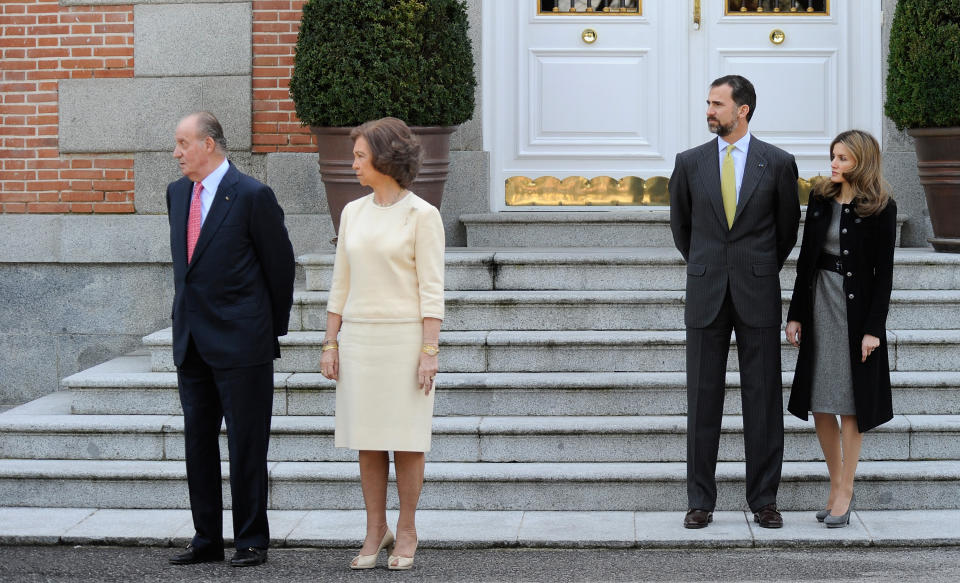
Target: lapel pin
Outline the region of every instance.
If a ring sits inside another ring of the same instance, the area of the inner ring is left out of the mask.
[[[228,201],[230,200],[229,196],[225,196],[225,200]]]

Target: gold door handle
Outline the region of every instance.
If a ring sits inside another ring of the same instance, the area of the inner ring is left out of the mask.
[[[773,44],[778,45],[782,44],[785,40],[786,36],[784,32],[780,29],[775,29],[770,33],[769,38]]]
[[[701,30],[701,0],[694,0],[694,13],[693,18],[694,30]]]
[[[597,33],[594,29],[589,28],[582,30],[581,37],[584,43],[590,44],[594,43],[598,37]]]

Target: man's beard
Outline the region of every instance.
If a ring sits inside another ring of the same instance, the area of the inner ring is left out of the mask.
[[[714,133],[721,137],[724,137],[732,133],[738,126],[738,120],[735,119],[731,124],[725,125],[720,123],[719,120],[714,119],[712,120],[708,120],[708,128],[711,133]]]

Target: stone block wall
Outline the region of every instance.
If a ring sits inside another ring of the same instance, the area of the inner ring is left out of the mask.
[[[282,0],[160,3],[144,0],[119,5],[109,0],[5,0],[0,6],[1,101],[0,106],[0,213],[131,213],[160,208],[136,204],[136,153],[171,151],[173,127],[182,115],[201,108],[214,111],[224,124],[231,151],[260,153],[316,151],[311,134],[296,118],[288,87],[303,0]]]
[[[127,79],[134,75],[134,24],[133,5],[88,6],[62,6],[55,0],[4,0],[0,5],[0,96],[0,213],[128,213],[134,211],[133,159],[128,156],[71,156],[62,150],[58,141],[58,125],[65,119],[58,102],[58,84],[65,81]]]

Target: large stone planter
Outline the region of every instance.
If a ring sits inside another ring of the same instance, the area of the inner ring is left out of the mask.
[[[352,128],[311,126],[311,132],[317,136],[319,159],[318,163],[335,232],[339,231],[340,216],[346,204],[369,193],[370,188],[360,185],[352,168],[353,158],[353,143],[349,136]],[[424,149],[424,162],[410,190],[440,209],[443,192],[449,169],[449,137],[456,128],[448,126],[415,126],[410,129],[419,138]]]
[[[933,238],[929,239],[936,251],[943,252],[960,253],[960,126],[950,128],[925,128],[908,130],[908,134],[915,138],[919,179],[924,189],[926,201],[934,234]]]

